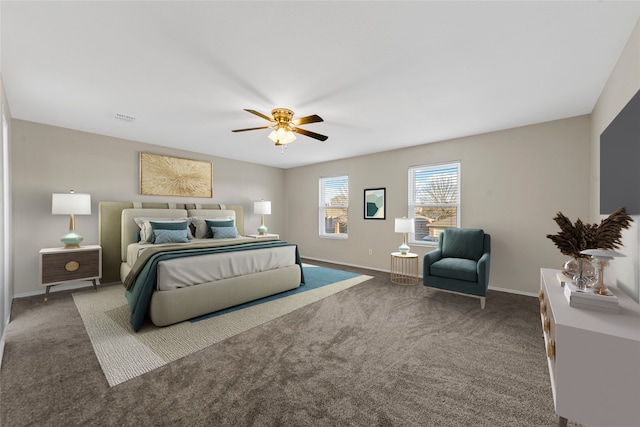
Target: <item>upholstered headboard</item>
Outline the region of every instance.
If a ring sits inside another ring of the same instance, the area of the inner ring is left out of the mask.
[[[244,221],[243,206],[237,205],[203,204],[149,203],[117,202],[103,202],[99,202],[99,243],[102,247],[102,262],[103,268],[102,283],[120,282],[120,267],[122,256],[123,244],[126,258],[126,247],[127,241],[135,236],[135,231],[131,232],[136,226],[132,215],[150,217],[169,218],[177,214],[181,217],[186,216],[219,216],[216,214],[235,216],[235,222],[239,235],[244,235]],[[125,220],[125,227],[122,222],[124,209],[135,209],[127,218],[131,218],[130,222]],[[123,239],[123,235],[130,236]]]

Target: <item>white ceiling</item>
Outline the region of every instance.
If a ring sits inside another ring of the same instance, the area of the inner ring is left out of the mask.
[[[590,113],[640,15],[640,1],[490,2],[313,1],[249,1],[35,2],[0,2],[2,48],[0,65],[13,118],[21,119],[218,156],[286,168],[427,143]],[[242,109],[249,108],[268,114],[275,106],[293,109],[298,117],[318,113],[326,122],[304,125],[305,129],[330,136],[325,143],[301,136],[282,153],[267,137],[268,130],[234,133],[230,130],[269,124]],[[135,122],[116,120],[115,114],[134,116]]]

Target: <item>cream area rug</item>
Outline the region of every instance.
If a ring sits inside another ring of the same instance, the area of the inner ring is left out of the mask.
[[[349,278],[299,292],[273,299],[195,322],[188,321],[165,327],[157,327],[147,321],[136,334],[129,324],[129,309],[122,286],[114,286],[99,288],[97,292],[87,291],[73,293],[73,299],[81,316],[97,357],[108,383],[112,387],[250,329],[370,279],[372,276],[357,275]],[[310,268],[337,271],[320,267],[304,264],[305,279]]]

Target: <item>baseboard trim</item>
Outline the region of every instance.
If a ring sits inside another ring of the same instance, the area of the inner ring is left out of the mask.
[[[496,291],[501,292],[516,294],[526,296],[537,297],[537,293],[515,290],[514,289],[502,288],[493,286],[489,286],[488,289]]]
[[[304,256],[302,258],[310,260],[330,263],[340,265],[348,266],[357,268],[361,268],[371,270],[385,272],[390,273],[390,269],[382,269],[369,266],[360,265],[341,262],[340,262],[333,260],[328,260],[319,258]]]
[[[72,284],[60,285],[54,286],[50,288],[50,294],[57,292],[69,290],[73,290],[80,289],[88,287],[93,287],[92,282],[88,281],[83,281]],[[20,298],[46,294],[45,293],[46,289],[44,287],[40,290],[14,295],[14,298]],[[97,284],[100,285],[100,283]]]
[[[5,337],[4,330],[2,336],[0,339],[0,370],[2,366],[2,364],[4,351],[5,345]]]
[[[367,269],[377,271],[385,272],[390,273],[390,269],[382,269],[369,266],[360,265],[341,262],[333,260],[330,260],[312,257],[304,256],[303,258],[310,260],[325,262],[335,264]],[[498,287],[494,286],[489,286],[488,289],[493,291],[509,293],[533,297],[537,297],[537,293],[528,292],[505,288]],[[422,279],[422,275],[419,275],[419,278]]]
[[[0,370],[1,370],[5,345],[5,340],[6,330],[9,322],[10,316],[11,315],[9,315],[4,323],[4,327],[2,330],[2,335],[0,338]]]

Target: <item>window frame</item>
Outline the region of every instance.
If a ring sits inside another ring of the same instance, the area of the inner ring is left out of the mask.
[[[440,163],[416,165],[408,167],[408,217],[413,219],[415,226],[416,216],[416,207],[446,207],[448,206],[456,208],[455,223],[455,227],[443,227],[446,228],[460,228],[461,196],[461,161],[453,161]],[[416,203],[416,189],[418,186],[416,180],[416,172],[427,172],[431,171],[435,174],[439,170],[450,169],[455,167],[457,201],[448,203],[440,203],[420,204]],[[437,238],[431,241],[419,240],[416,239],[416,232],[412,233],[408,233],[408,237],[409,243],[413,245],[434,247],[439,245]],[[417,230],[419,227],[413,227]]]
[[[348,211],[349,205],[349,177],[346,173],[345,174],[339,175],[324,177],[320,177],[318,181],[319,185],[318,190],[318,228],[318,234],[320,238],[339,239],[348,239],[348,231],[349,215]],[[346,209],[346,233],[328,233],[326,229],[326,212],[328,207],[335,209]],[[346,205],[327,205],[324,203],[327,190],[327,183],[340,180],[346,180],[346,182],[341,184],[334,184],[337,190],[338,185],[346,185]]]

